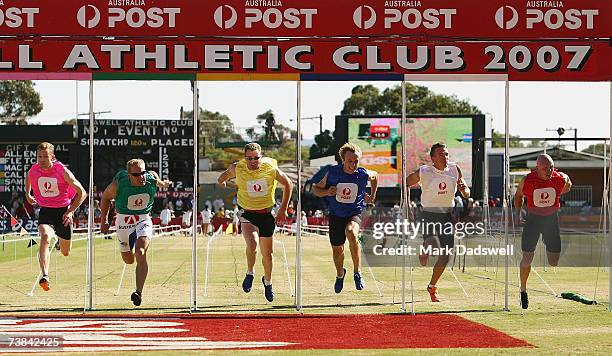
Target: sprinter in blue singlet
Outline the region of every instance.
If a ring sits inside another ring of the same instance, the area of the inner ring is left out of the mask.
[[[313,191],[316,196],[324,198],[329,208],[329,234],[333,252],[333,258],[337,274],[334,289],[336,293],[341,293],[346,272],[344,265],[344,244],[348,238],[354,269],[354,278],[356,289],[361,291],[364,287],[364,283],[360,269],[360,248],[358,238],[361,222],[361,214],[365,206],[374,202],[377,189],[377,172],[369,171],[358,165],[362,154],[361,149],[353,143],[346,143],[338,150],[343,164],[332,166],[322,180],[313,186]],[[371,194],[365,192],[368,180],[371,184]]]

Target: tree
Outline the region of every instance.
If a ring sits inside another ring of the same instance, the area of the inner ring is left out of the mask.
[[[505,138],[503,134],[493,130],[492,135],[493,140],[492,143],[492,147],[497,148],[501,148],[505,147]],[[521,137],[517,135],[509,135],[510,137],[509,147],[516,148],[524,147],[523,143],[522,142],[517,140],[513,140],[513,139],[517,139]],[[531,147],[535,147],[533,146],[528,146]],[[533,140],[532,143],[533,145]]]
[[[228,116],[217,112],[213,112],[200,108],[199,119],[199,150],[198,157],[205,157],[210,156],[211,160],[216,158],[222,160],[230,156],[224,154],[223,150],[217,150],[215,144],[218,142],[238,140],[242,140],[241,136],[235,132],[233,124]],[[183,119],[193,119],[193,111],[183,111]]]
[[[594,154],[601,156],[604,156],[604,143],[600,144],[591,145],[584,149],[582,152]],[[607,143],[605,146],[608,150],[609,153],[610,146]]]
[[[346,99],[341,114],[347,115],[401,114],[402,110],[402,103],[401,86],[397,85],[391,88],[385,88],[381,94],[379,89],[372,85],[358,85],[353,88],[350,97]],[[466,100],[461,100],[453,95],[436,94],[423,86],[418,86],[408,83],[406,85],[406,108],[408,114],[481,114],[481,110],[472,105]]]
[[[311,159],[334,155],[335,143],[334,138],[330,131],[331,130],[326,130],[319,134],[314,137],[315,144],[310,147],[310,157]]]
[[[34,116],[42,111],[43,105],[40,100],[40,95],[36,92],[32,81],[0,81],[0,121],[6,124],[21,125],[27,125],[28,118]]]

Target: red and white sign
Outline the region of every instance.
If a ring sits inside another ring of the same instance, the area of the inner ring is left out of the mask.
[[[399,35],[407,37],[444,38],[491,38],[520,39],[561,38],[606,38],[612,34],[612,3],[608,0],[426,0],[344,0],[340,1],[318,0],[216,0],[194,1],[157,0],[66,0],[61,3],[35,0],[4,0],[0,7],[0,31],[6,35],[122,36],[260,36],[275,37],[342,36],[346,37]]]
[[[390,127],[387,125],[371,125],[370,130],[370,137],[374,139],[388,139],[390,136]]]

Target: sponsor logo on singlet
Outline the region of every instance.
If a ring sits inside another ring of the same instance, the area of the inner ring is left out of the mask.
[[[57,178],[51,177],[40,177],[38,180],[38,185],[41,196],[47,198],[55,197],[59,195],[59,188]]]
[[[129,196],[127,200],[127,207],[129,210],[133,210],[135,211],[144,209],[148,206],[150,199],[149,194],[145,193],[140,193],[142,194],[137,194]]]
[[[556,192],[554,188],[549,187],[547,188],[541,188],[533,190],[533,202],[535,207],[550,207],[554,205],[556,200]]]
[[[266,196],[268,192],[268,185],[265,179],[261,178],[259,179],[251,180],[246,182],[247,190],[247,194],[252,197],[257,197]]]
[[[438,195],[444,195],[448,193],[447,188],[447,186],[446,182],[443,181],[438,184]]]
[[[358,191],[358,186],[354,183],[338,183],[336,187],[336,200],[340,203],[355,203]]]

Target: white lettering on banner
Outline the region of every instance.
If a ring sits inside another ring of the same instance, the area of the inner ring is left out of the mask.
[[[211,69],[227,70],[232,69],[233,59],[232,61],[233,48],[229,45],[205,45],[205,58],[204,69]],[[263,51],[261,45],[240,45],[239,50],[243,57],[243,63],[251,64],[256,62],[256,57],[258,54],[267,56],[267,69],[274,70],[280,69],[280,64],[278,60],[279,52],[278,46],[266,46]],[[313,64],[300,60],[301,56],[305,54],[313,54],[312,46],[308,45],[299,45],[288,48],[284,54],[285,63],[292,68],[299,70],[311,70]]]
[[[139,28],[143,27],[156,28],[164,27],[169,28],[176,28],[176,16],[180,13],[181,8],[165,8],[153,7],[146,9],[138,7],[131,7],[127,9],[119,7],[108,7],[107,14],[106,24],[108,28],[113,28],[122,23],[126,24],[132,28]],[[77,12],[77,20],[80,25],[85,28],[94,28],[100,24],[101,17],[101,13],[99,9],[93,5],[83,5]]]
[[[507,70],[506,60],[512,68],[518,70],[525,70],[533,65],[531,49],[521,45],[512,47],[509,51],[508,55],[505,54],[503,48],[497,45],[490,45],[485,48],[485,54],[494,56],[491,60],[484,68],[488,70]],[[560,55],[558,50],[552,46],[541,46],[536,53],[536,64],[545,71],[557,71],[561,65]],[[574,54],[565,68],[574,71],[579,70],[585,64],[589,57],[593,49],[589,46],[564,46],[564,52]]]
[[[275,7],[264,9],[248,7],[244,9],[244,28],[247,29],[253,28],[260,24],[269,29],[275,29],[281,27],[288,29],[294,29],[298,28],[309,29],[313,27],[313,19],[319,10],[315,8],[287,8],[282,10]],[[213,17],[215,24],[222,29],[232,29],[238,22],[238,11],[233,7],[229,5],[220,5],[214,12]],[[254,6],[247,1],[246,6]]]
[[[563,6],[563,2],[545,1],[528,1],[524,19],[525,27],[527,30],[544,27],[549,30],[555,30],[563,28],[571,30],[586,29],[594,29],[595,21],[595,17],[600,14],[598,9],[576,9],[574,8],[562,10]],[[495,13],[495,21],[498,27],[505,29],[511,29],[523,22],[519,20],[519,12],[512,6],[506,5],[499,8]],[[541,9],[545,7],[554,7],[547,9]],[[533,8],[528,7],[533,6]]]
[[[391,1],[385,1],[385,7],[421,7],[421,1],[407,0],[395,0]]]
[[[434,29],[439,28],[442,23],[444,28],[448,29],[452,28],[452,16],[457,14],[457,9],[423,9],[423,10],[412,8],[404,10],[396,9],[385,9],[384,27],[388,29],[392,28],[394,23],[397,23],[401,22],[404,27],[408,29],[414,29],[422,27],[429,29]]]
[[[27,8],[9,7],[5,9],[0,9],[0,27],[5,26],[11,28],[17,28],[22,27],[25,21],[25,27],[31,28],[35,27],[35,14],[38,14],[40,12],[39,8]],[[0,5],[4,5],[3,3]]]
[[[463,52],[458,46],[434,46],[433,50],[434,56],[434,68],[438,70],[448,70],[452,71],[461,69],[464,65]],[[409,49],[405,46],[397,46],[397,64],[404,69],[419,70],[423,70],[428,68],[431,62],[430,57],[430,52],[427,46],[417,50],[416,60],[413,64],[408,62],[409,54]],[[359,71],[363,69],[358,62],[350,63],[346,58],[349,54],[358,55],[362,55],[358,46],[344,46],[335,50],[333,57],[334,64],[340,68],[352,71]],[[380,70],[389,71],[393,70],[393,66],[389,62],[380,62],[380,48],[376,46],[368,46],[366,56],[366,70]]]
[[[545,11],[538,9],[526,9],[526,25],[527,29],[533,29],[535,24],[542,23],[549,29],[558,29],[564,26],[568,29],[574,30],[582,28],[584,20],[586,29],[593,29],[594,23],[594,17],[599,14],[599,11],[595,9],[586,9],[582,10],[576,9],[568,9],[563,12],[558,9],[550,9]]]

